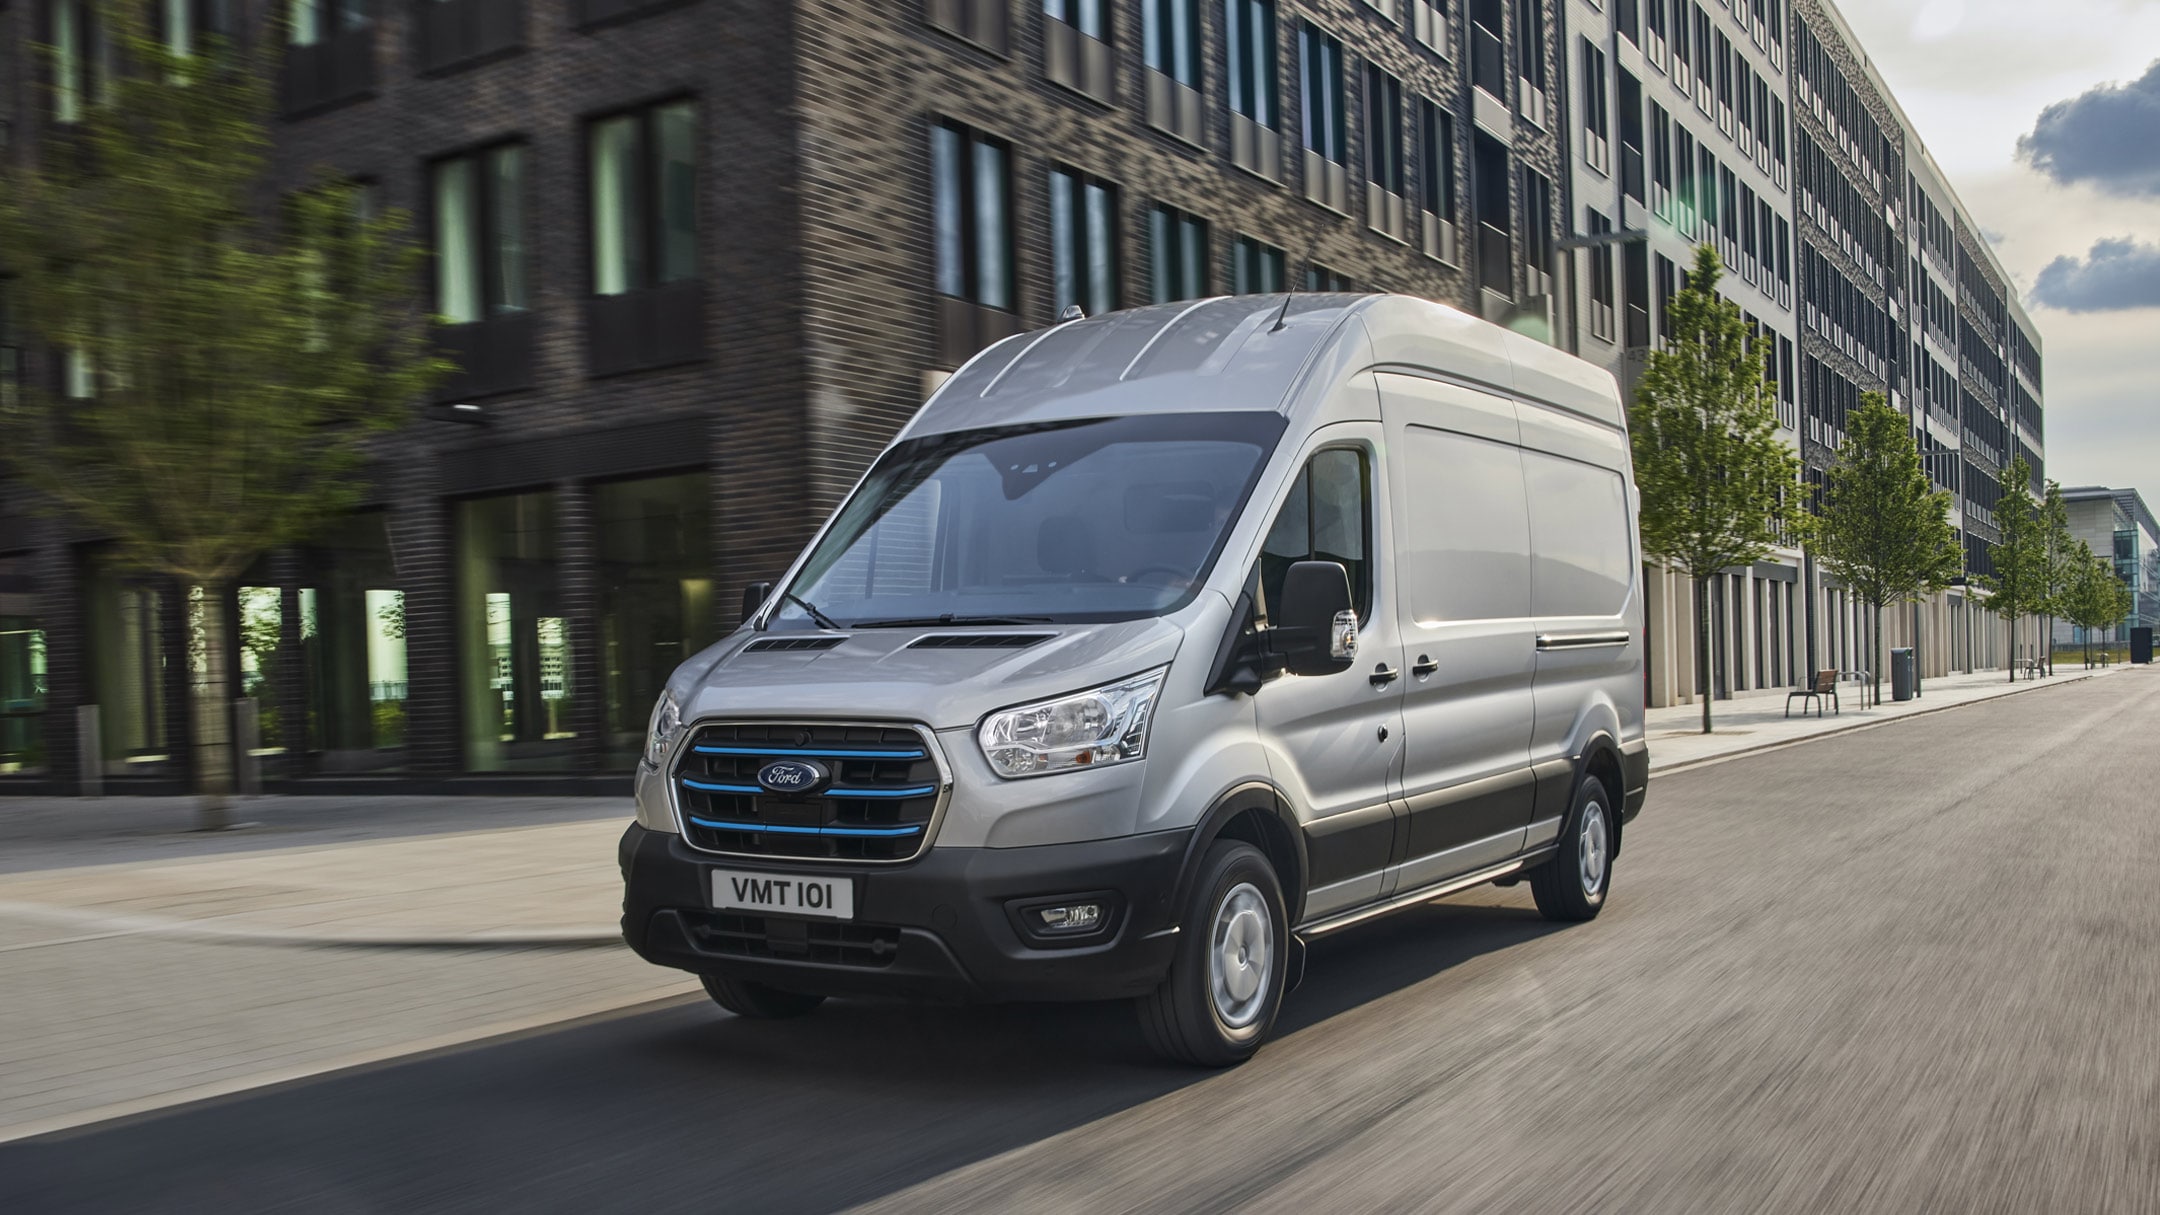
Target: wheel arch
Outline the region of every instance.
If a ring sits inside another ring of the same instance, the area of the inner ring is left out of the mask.
[[[1609,733],[1600,730],[1589,738],[1579,754],[1575,783],[1578,788],[1583,777],[1595,777],[1605,789],[1609,807],[1609,828],[1613,833],[1612,854],[1616,859],[1621,847],[1622,820],[1627,794],[1621,748],[1617,740]]]
[[[1194,830],[1180,868],[1173,907],[1182,908],[1207,849],[1219,839],[1235,839],[1252,844],[1266,856],[1280,881],[1291,925],[1301,920],[1309,862],[1303,832],[1282,792],[1271,784],[1254,780],[1220,794]]]

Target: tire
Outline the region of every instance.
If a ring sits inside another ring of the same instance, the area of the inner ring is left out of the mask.
[[[1136,1000],[1137,1015],[1150,1048],[1166,1059],[1201,1067],[1225,1067],[1241,1063],[1254,1053],[1268,1036],[1281,1005],[1289,963],[1287,914],[1279,880],[1263,853],[1248,843],[1220,839],[1204,854],[1180,921],[1181,930],[1169,974],[1154,992]]]
[[[1565,922],[1580,922],[1594,919],[1604,906],[1609,892],[1617,816],[1614,801],[1606,787],[1594,776],[1583,777],[1572,806],[1562,825],[1558,853],[1529,874],[1535,905],[1546,919]]]
[[[752,981],[709,976],[701,976],[701,981],[711,999],[721,1007],[741,1017],[759,1020],[777,1020],[797,1018],[814,1010],[827,997],[787,991]]]

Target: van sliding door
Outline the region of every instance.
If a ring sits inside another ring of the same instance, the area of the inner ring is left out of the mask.
[[[1405,826],[1388,892],[1406,891],[1507,860],[1520,852],[1534,797],[1528,758],[1535,649],[1530,610],[1531,536],[1514,403],[1459,385],[1382,373],[1382,411],[1388,435],[1396,517],[1397,606],[1409,668],[1404,692],[1405,758],[1400,794]]]

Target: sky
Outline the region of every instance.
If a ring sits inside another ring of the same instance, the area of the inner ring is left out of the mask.
[[[2137,488],[2160,509],[2160,0],[1839,0],[1839,10],[2009,274],[2039,331],[2043,345],[2046,475],[2064,484]]]

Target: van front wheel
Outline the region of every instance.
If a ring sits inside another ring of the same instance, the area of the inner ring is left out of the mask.
[[[1613,800],[1601,780],[1588,775],[1580,783],[1572,808],[1562,825],[1558,853],[1529,873],[1536,906],[1546,919],[1558,921],[1587,921],[1599,915],[1610,886],[1615,824]]]
[[[1204,856],[1180,923],[1179,939],[1170,972],[1156,991],[1137,1000],[1139,1020],[1150,1047],[1165,1058],[1198,1066],[1225,1067],[1248,1059],[1267,1037],[1280,1006],[1287,972],[1287,918],[1279,880],[1265,856],[1250,844],[1225,840],[1214,843]]]

